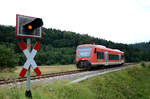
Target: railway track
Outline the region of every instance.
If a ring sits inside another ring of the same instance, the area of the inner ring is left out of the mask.
[[[30,76],[30,79],[33,80],[46,78],[60,76],[72,74],[79,73],[87,71],[88,70],[75,70],[73,71],[62,72],[47,74],[43,74],[39,76]],[[0,81],[0,85],[9,84],[9,83],[22,82],[27,80],[27,78],[26,77],[22,78],[18,77],[20,78],[13,79],[1,80]]]
[[[76,70],[72,71],[62,72],[47,74],[43,74],[39,76],[30,76],[31,81],[32,80],[41,79],[53,77],[66,75],[79,73],[89,71],[87,70]],[[14,79],[0,80],[0,85],[8,84],[18,82],[22,82],[27,80],[27,78],[26,77],[22,78],[19,77],[19,78]],[[115,67],[114,66],[110,66],[108,67],[103,67],[90,70],[90,71],[94,71],[102,69],[111,68]],[[124,66],[135,65],[133,64],[126,64],[122,65],[122,68]]]

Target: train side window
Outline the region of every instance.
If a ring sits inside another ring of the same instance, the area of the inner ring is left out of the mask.
[[[104,52],[97,52],[97,59],[104,59]]]
[[[109,60],[112,60],[112,56],[113,55],[109,54]]]
[[[115,55],[115,60],[119,60],[119,55]]]
[[[109,54],[109,60],[119,60],[119,55],[117,55]]]

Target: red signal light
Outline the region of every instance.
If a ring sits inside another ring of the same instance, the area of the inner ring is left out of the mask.
[[[25,34],[28,34],[33,35],[36,30],[36,29],[40,28],[43,24],[43,23],[42,19],[38,18],[35,18],[35,19],[31,21],[26,24],[23,25],[23,30]]]
[[[28,29],[31,30],[32,29],[32,25],[28,25]]]

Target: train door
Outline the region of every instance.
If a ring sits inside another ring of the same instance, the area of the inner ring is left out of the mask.
[[[108,52],[105,52],[105,65],[108,65]]]
[[[119,62],[121,62],[121,54],[119,54]]]

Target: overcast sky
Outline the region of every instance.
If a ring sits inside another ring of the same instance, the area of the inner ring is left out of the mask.
[[[0,5],[0,24],[5,25],[11,25],[15,26],[16,24],[16,14],[38,17],[42,18],[44,22],[44,27],[49,28],[53,28],[63,30],[76,32],[82,34],[88,34],[88,35],[113,41],[113,42],[126,43],[135,43],[139,42],[150,41],[150,0],[1,0]]]

